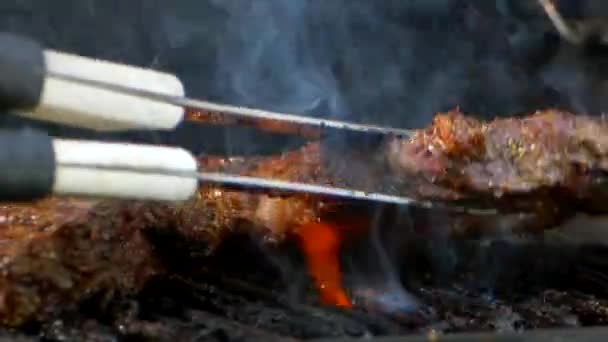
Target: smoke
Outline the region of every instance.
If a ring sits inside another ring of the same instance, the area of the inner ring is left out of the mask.
[[[409,216],[397,209],[398,220],[390,220],[391,209],[386,208],[375,210],[369,223],[370,227],[368,236],[364,245],[367,249],[364,253],[360,252],[364,259],[357,262],[357,258],[351,258],[351,283],[352,291],[356,301],[370,309],[390,314],[395,314],[411,312],[419,308],[421,304],[419,300],[405,288],[399,266],[402,262],[399,258],[403,255],[398,249],[404,246],[403,241],[412,236],[408,232],[412,223]]]
[[[320,116],[328,116],[364,122],[405,127],[419,127],[428,123],[434,113],[457,105],[466,111],[485,116],[510,115],[556,105],[588,111],[601,111],[605,100],[602,92],[591,90],[603,88],[603,59],[570,52],[569,57],[551,61],[556,48],[555,32],[532,1],[438,0],[383,1],[347,0],[245,0],[199,1],[194,0],[152,1],[57,0],[53,2],[3,2],[0,8],[0,29],[32,35],[51,47],[91,56],[175,72],[185,83],[189,95],[210,100]],[[561,46],[562,50],[573,50],[568,46]]]
[[[218,68],[216,76],[219,81],[218,85],[223,92],[231,95],[231,102],[250,106],[263,107],[278,111],[291,111],[299,113],[305,113],[319,109],[323,106],[332,113],[344,113],[345,109],[334,77],[331,70],[331,59],[314,53],[320,49],[315,48],[316,44],[323,43],[322,37],[316,37],[308,26],[311,14],[307,1],[270,0],[268,1],[213,1],[217,5],[222,6],[229,14],[226,24],[225,38],[218,49]]]
[[[554,31],[534,1],[438,0],[383,1],[345,0],[324,1],[316,0],[235,0],[213,1],[179,0],[172,1],[59,0],[51,2],[5,1],[0,6],[0,29],[32,35],[51,47],[76,53],[175,72],[183,80],[190,95],[211,100],[306,114],[337,117],[357,121],[406,127],[419,127],[429,122],[433,113],[458,105],[464,110],[485,116],[510,115],[556,105],[584,111],[596,112],[605,110],[604,90],[605,58],[582,53],[580,48],[561,44],[559,54],[567,57],[551,59],[560,45]],[[576,1],[560,1],[560,7],[576,16],[603,11],[606,6],[597,1],[586,1],[584,6],[570,6]]]
[[[458,105],[467,111],[484,113],[488,116],[498,113],[511,114],[529,110],[546,100],[544,87],[537,78],[531,80],[514,61],[506,25],[511,23],[485,2],[447,0],[411,1],[355,1],[273,0],[262,1],[242,0],[211,1],[213,7],[222,14],[223,21],[219,26],[213,74],[215,93],[221,101],[281,111],[336,117],[342,119],[408,127],[417,127],[427,124],[434,113]]]

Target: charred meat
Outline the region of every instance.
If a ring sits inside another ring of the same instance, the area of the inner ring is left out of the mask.
[[[475,199],[490,201],[497,205],[518,205],[523,211],[539,205],[549,207],[553,210],[566,204],[577,206],[576,210],[588,211],[605,210],[604,206],[598,206],[591,202],[606,198],[606,193],[602,189],[603,176],[608,169],[608,121],[603,117],[590,117],[552,110],[547,110],[527,117],[498,119],[485,123],[454,111],[437,115],[430,127],[418,131],[411,139],[395,140],[389,144],[387,158],[393,171],[408,187],[406,191],[419,198],[430,198],[440,200],[452,200]]]
[[[133,201],[103,200],[87,200],[72,198],[51,197],[34,203],[0,203],[0,319],[0,324],[8,326],[18,326],[33,320],[37,321],[49,319],[62,312],[76,309],[83,300],[94,298],[110,298],[114,295],[127,295],[137,293],[153,276],[164,274],[168,271],[164,264],[164,256],[147,233],[152,231],[183,235],[193,242],[205,242],[199,246],[216,246],[221,235],[210,225],[203,225],[199,215],[204,218],[209,212],[197,207],[197,212],[190,212],[174,204]],[[224,228],[224,235],[229,230]]]
[[[258,158],[201,158],[202,169],[310,183],[350,187],[371,191],[388,192],[411,197],[443,201],[466,201],[490,204],[503,210],[502,214],[483,217],[447,212],[441,216],[450,218],[442,225],[440,233],[453,237],[468,237],[482,235],[540,232],[568,221],[578,211],[593,212],[605,210],[595,201],[606,197],[600,182],[607,166],[608,124],[603,118],[594,118],[555,111],[546,111],[522,118],[499,119],[488,123],[481,122],[456,111],[437,115],[431,127],[420,130],[411,138],[391,140],[372,156],[352,154],[359,165],[365,165],[362,177],[351,177],[352,166],[338,157],[316,142],[299,149],[276,157]],[[279,241],[289,235],[297,237],[307,255],[312,276],[316,279],[324,301],[349,306],[345,292],[340,288],[340,273],[337,256],[342,240],[354,232],[364,231],[372,220],[361,211],[353,211],[349,204],[327,199],[304,196],[282,197],[231,191],[211,186],[203,186],[198,199],[187,206],[182,217],[194,215],[201,220],[200,225],[221,234],[245,227],[260,233],[268,240]],[[414,226],[425,226],[424,220],[414,219]]]
[[[201,158],[202,169],[285,180],[356,188],[362,190],[393,193],[404,196],[441,201],[464,201],[487,204],[504,210],[499,216],[475,217],[447,212],[453,219],[448,231],[457,236],[466,236],[492,226],[501,231],[540,231],[559,224],[579,211],[593,213],[607,210],[601,204],[608,196],[602,183],[604,174],[608,167],[608,124],[603,117],[596,118],[549,110],[522,118],[499,119],[485,123],[456,111],[437,115],[432,125],[415,133],[413,137],[405,139],[393,139],[378,149],[376,155],[357,155],[356,151],[350,156],[336,155],[318,143],[311,143],[299,150],[288,152],[279,156],[262,158]],[[206,208],[215,207],[202,224],[238,226],[238,222],[249,222],[262,231],[266,232],[269,239],[278,241],[297,227],[320,221],[326,222],[352,214],[347,204],[325,199],[304,196],[280,197],[229,191],[220,188],[203,186],[200,199],[190,205],[202,205]],[[352,160],[356,160],[358,169],[354,172]],[[353,172],[365,177],[353,177]]]
[[[307,195],[286,196],[238,191],[202,184],[196,198],[181,204],[162,204],[145,202],[97,201],[52,198],[32,204],[5,204],[0,207],[1,261],[0,270],[0,320],[7,325],[17,325],[33,318],[44,319],[56,310],[74,305],[92,293],[137,291],[153,274],[164,271],[152,242],[144,234],[147,229],[167,229],[194,241],[204,241],[211,251],[229,235],[241,231],[260,235],[265,241],[277,243],[288,237],[296,238],[307,258],[311,275],[317,283],[323,302],[350,307],[350,300],[342,287],[338,256],[342,241],[355,233],[365,232],[372,220],[367,210],[353,210],[353,203]],[[491,227],[495,231],[538,231],[560,224],[577,210],[590,212],[606,210],[597,199],[606,198],[600,182],[608,166],[608,125],[603,118],[592,118],[555,111],[549,111],[518,119],[499,119],[486,124],[454,111],[437,116],[431,126],[417,132],[412,138],[391,140],[374,155],[354,153],[358,171],[362,171],[365,177],[351,177],[353,165],[325,151],[320,143],[310,143],[298,150],[271,157],[200,157],[200,169],[207,171],[216,171],[325,185],[334,185],[372,191],[391,191],[409,197],[452,201],[475,200],[505,207],[513,206],[526,211],[486,217],[475,217],[459,214],[434,215],[449,218],[442,229],[452,236],[465,237],[478,234]],[[425,225],[424,219],[416,218],[432,215],[414,213],[414,224]]]
[[[126,293],[137,290],[153,275],[161,270],[150,244],[142,235],[142,229],[149,225],[159,226],[169,222],[171,215],[149,205],[138,205],[121,202],[104,203],[64,198],[51,198],[31,204],[0,204],[0,308],[0,322],[10,326],[19,325],[33,319],[45,319],[61,310],[67,309],[91,295],[107,293]]]

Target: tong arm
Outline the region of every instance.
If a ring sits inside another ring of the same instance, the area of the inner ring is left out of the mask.
[[[441,205],[427,201],[421,201],[411,198],[335,187],[229,174],[198,171],[197,159],[184,149],[160,146],[59,139],[55,139],[42,132],[29,129],[23,129],[18,131],[0,130],[0,145],[5,146],[0,152],[0,200],[9,201],[38,199],[52,194],[164,201],[183,201],[194,197],[200,182],[238,191],[257,191],[270,196],[295,195],[313,195],[318,197],[406,206],[433,208]],[[448,206],[451,210],[479,215],[494,214],[496,211],[453,206]]]
[[[122,131],[132,129],[172,130],[184,119],[209,123],[248,125],[264,130],[319,138],[324,129],[335,129],[370,134],[410,135],[410,130],[389,128],[268,111],[214,103],[187,98],[181,81],[174,75],[137,67],[87,58],[46,49],[35,41],[11,34],[3,33],[0,38],[0,109],[13,111],[25,117],[102,131]]]

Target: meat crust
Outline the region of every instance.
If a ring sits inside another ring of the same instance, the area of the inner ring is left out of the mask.
[[[212,185],[202,184],[196,199],[182,206],[178,212],[181,222],[178,226],[187,228],[186,235],[199,231],[207,231],[217,236],[216,242],[221,241],[223,235],[245,230],[248,234],[253,229],[270,242],[280,241],[296,227],[318,221],[323,207],[327,205],[326,201],[314,196],[300,195],[288,197],[232,190]],[[198,158],[201,170],[223,172],[248,176],[266,177],[280,180],[332,185],[331,181],[323,175],[320,159],[320,146],[314,142],[298,150],[271,157],[227,158],[210,156]]]
[[[599,209],[588,201],[607,197],[599,184],[608,168],[608,123],[604,117],[590,117],[552,110],[547,110],[527,117],[499,119],[486,123],[467,117],[460,112],[453,111],[437,115],[430,127],[419,131],[410,139],[393,140],[388,147],[387,158],[392,170],[403,182],[410,184],[407,190],[413,197],[442,200],[475,199],[513,206],[517,204],[518,209],[529,209],[541,203],[547,203],[558,199],[559,204],[577,205],[579,210],[591,211]]]
[[[602,117],[596,118],[552,110],[547,110],[522,118],[499,119],[485,123],[455,111],[439,114],[429,127],[417,131],[412,138],[391,140],[378,153],[386,157],[369,156],[368,178],[361,183],[362,177],[349,177],[348,161],[328,162],[318,143],[310,143],[301,149],[278,156],[262,158],[201,158],[202,169],[302,182],[353,187],[361,190],[385,192],[421,199],[445,201],[464,201],[474,204],[490,205],[502,211],[499,215],[482,217],[446,212],[441,214],[453,218],[444,229],[448,234],[459,237],[482,235],[486,232],[539,232],[558,225],[580,211],[591,213],[603,212],[608,209],[601,204],[608,194],[601,182],[608,165],[608,122]],[[350,207],[332,200],[301,196],[283,198],[227,190],[212,186],[203,186],[198,200],[191,203],[184,208],[183,216],[201,220],[198,225],[217,232],[226,232],[245,226],[251,230],[251,223],[270,240],[279,241],[298,227],[321,220],[327,216],[349,216],[354,212],[336,210]]]
[[[50,198],[31,204],[0,204],[0,320],[4,325],[15,326],[33,319],[46,319],[56,311],[65,309],[89,296],[100,292],[111,293],[124,293],[137,290],[153,275],[162,270],[153,253],[152,245],[142,236],[142,229],[148,226],[160,226],[168,223],[171,216],[163,209],[148,205],[120,202],[100,202],[61,198]]]

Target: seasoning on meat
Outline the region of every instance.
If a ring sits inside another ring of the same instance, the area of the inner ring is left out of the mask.
[[[420,130],[410,139],[394,140],[389,144],[387,158],[393,170],[401,180],[416,184],[417,188],[411,195],[436,199],[486,198],[497,200],[504,196],[523,196],[531,198],[550,194],[568,198],[572,201],[588,198],[596,188],[602,172],[608,171],[608,122],[602,117],[596,118],[552,110],[548,110],[523,118],[504,118],[485,123],[466,116],[457,111],[437,115],[430,127]]]
[[[150,244],[142,235],[142,228],[151,225],[160,226],[170,218],[169,213],[149,205],[139,205],[122,202],[103,203],[65,198],[50,198],[31,204],[0,204],[0,317],[2,325],[14,326],[22,324],[32,319],[46,319],[56,311],[68,308],[90,295],[100,292],[125,293],[138,290],[153,274],[161,271]]]

